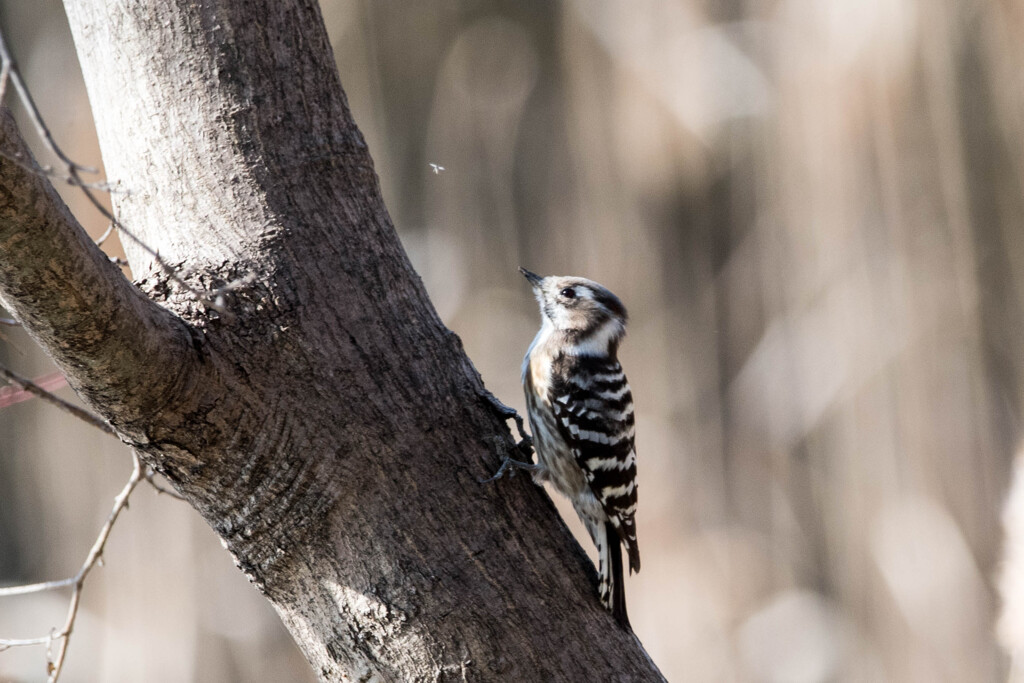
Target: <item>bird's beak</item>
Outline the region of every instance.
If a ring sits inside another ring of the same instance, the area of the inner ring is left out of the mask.
[[[539,288],[544,278],[520,266],[519,270],[526,278],[531,284],[535,288]]]

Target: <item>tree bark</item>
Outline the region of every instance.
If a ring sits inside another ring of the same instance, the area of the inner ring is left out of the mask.
[[[139,289],[128,283],[87,238],[46,180],[0,158],[0,298],[67,373],[73,387],[149,465],[164,474],[220,535],[242,571],[274,606],[322,680],[663,680],[635,637],[618,626],[596,599],[592,567],[543,492],[524,477],[480,485],[514,446],[506,425],[483,397],[483,384],[455,336],[442,325],[398,240],[384,205],[366,144],[351,118],[318,8],[313,0],[140,0],[65,0],[93,109],[108,176],[123,183],[114,199],[119,219],[196,288],[208,291],[251,274],[226,300],[231,316],[218,315],[168,280],[149,254],[127,240],[126,249]],[[7,152],[22,144],[8,116],[0,129]]]

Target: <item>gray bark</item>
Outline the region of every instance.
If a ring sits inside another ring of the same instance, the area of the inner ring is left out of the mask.
[[[227,296],[231,317],[217,315],[169,281],[145,251],[125,243],[138,290],[93,246],[46,181],[0,158],[0,297],[67,374],[75,390],[152,466],[168,478],[223,539],[242,571],[273,604],[322,680],[662,680],[635,637],[618,626],[596,601],[592,568],[543,492],[522,476],[490,485],[478,484],[514,445],[507,427],[481,397],[482,382],[453,334],[442,325],[402,249],[383,204],[369,151],[349,112],[317,5],[313,0],[65,1],[92,104],[108,176],[129,191],[113,196],[120,220],[200,289],[213,289],[250,273],[256,277]],[[22,144],[8,116],[1,130],[4,150]]]

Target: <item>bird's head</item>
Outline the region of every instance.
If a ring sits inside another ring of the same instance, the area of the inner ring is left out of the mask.
[[[614,352],[615,348],[625,333],[625,326],[628,318],[626,310],[619,298],[603,286],[589,279],[571,276],[552,276],[542,277],[520,267],[521,272],[531,284],[546,324],[550,324],[556,331],[563,333],[582,355],[603,355]]]

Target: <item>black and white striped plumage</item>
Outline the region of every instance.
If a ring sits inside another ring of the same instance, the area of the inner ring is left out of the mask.
[[[640,561],[635,524],[637,498],[633,403],[630,389],[617,357],[618,344],[624,335],[627,312],[617,297],[598,283],[579,277],[541,277],[520,268],[531,283],[541,307],[542,326],[524,358],[522,377],[539,468],[534,473],[536,481],[548,481],[561,493],[569,498],[598,549],[601,600],[624,626],[629,626],[624,597],[623,567],[620,543],[626,546],[631,571],[640,571]]]

